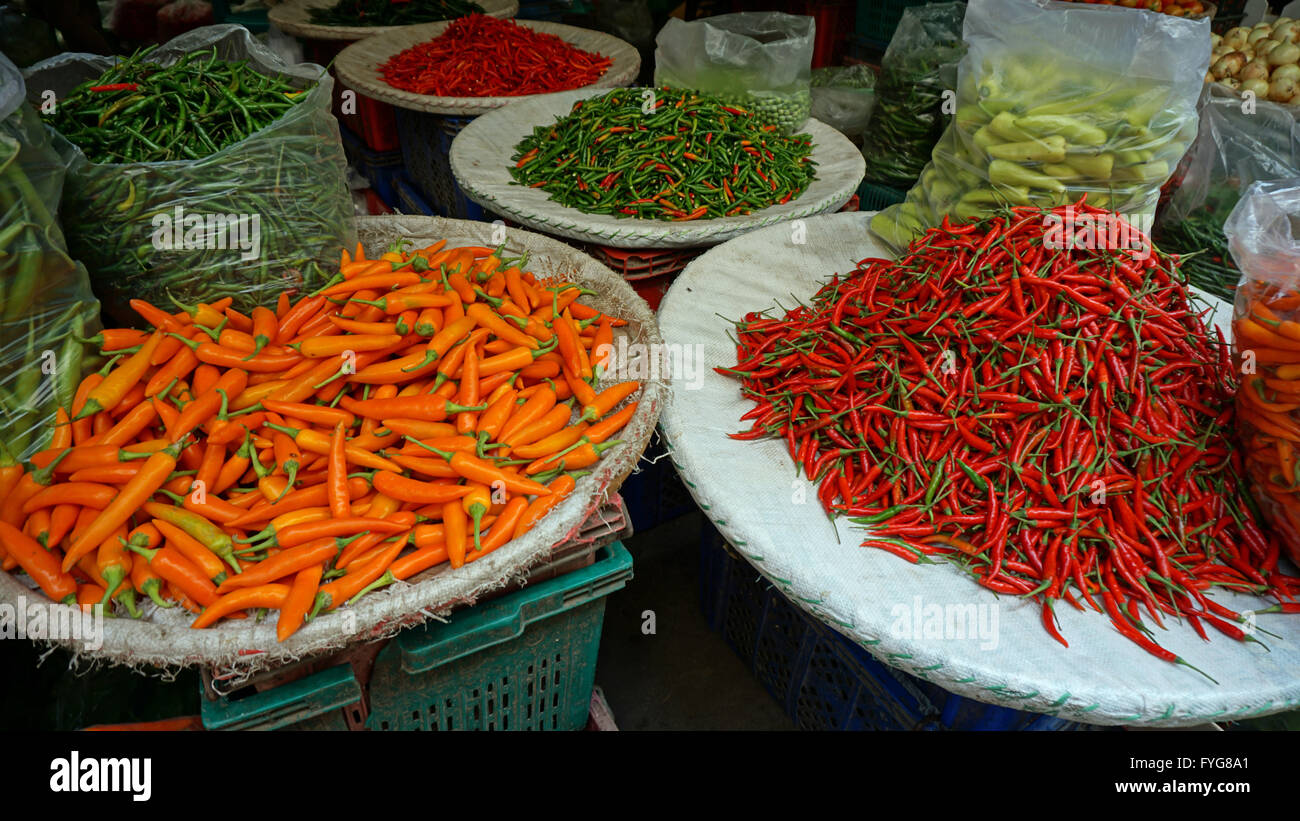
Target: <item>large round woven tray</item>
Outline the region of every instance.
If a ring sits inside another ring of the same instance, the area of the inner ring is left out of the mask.
[[[448,21],[400,28],[382,36],[368,38],[347,47],[336,57],[335,68],[341,81],[364,95],[405,109],[427,113],[460,116],[476,116],[511,103],[527,100],[541,95],[529,95],[498,97],[443,97],[417,94],[395,88],[387,83],[379,72],[379,67],[402,51],[435,38],[448,27]],[[604,33],[546,21],[516,20],[517,24],[542,33],[555,35],[577,48],[610,57],[613,63],[598,80],[585,88],[610,88],[629,85],[640,71],[640,54],[629,43]]]
[[[303,39],[334,41],[354,41],[401,30],[407,26],[325,26],[311,22],[309,13],[312,8],[329,7],[335,5],[338,0],[289,0],[268,10],[268,21],[285,33]],[[512,18],[518,12],[519,6],[517,0],[476,0],[487,15],[500,18]]]
[[[816,180],[796,199],[743,216],[684,222],[637,219],[585,213],[549,200],[545,191],[514,184],[509,172],[514,147],[536,127],[569,113],[575,101],[607,92],[596,88],[536,96],[488,113],[469,123],[454,139],[449,156],[453,175],[466,196],[486,209],[528,227],[551,234],[608,246],[627,248],[659,248],[696,247],[716,244],[765,226],[838,210],[851,198],[866,173],[861,152],[842,134],[817,120],[809,119],[801,129],[813,138],[812,159],[818,163]]]
[[[1184,726],[1274,713],[1300,706],[1300,620],[1286,615],[1258,615],[1257,626],[1278,636],[1258,635],[1265,644],[1240,643],[1211,631],[1211,642],[1202,641],[1188,624],[1167,619],[1168,630],[1154,629],[1156,640],[1218,680],[1217,685],[1187,667],[1159,661],[1120,635],[1103,615],[1062,606],[1055,609],[1068,649],[1055,642],[1042,627],[1038,603],[1014,597],[995,597],[952,566],[910,564],[882,550],[860,546],[867,533],[841,519],[833,527],[817,502],[816,486],[797,476],[783,441],[735,441],[725,435],[748,427],[739,417],[753,407],[735,380],[713,372],[713,366],[734,366],[736,349],[726,318],[807,300],[832,274],[852,271],[857,260],[890,255],[867,236],[871,212],[828,215],[807,220],[805,242],[794,242],[785,228],[767,228],[713,249],[692,261],[673,283],[658,312],[666,345],[703,344],[702,381],[688,391],[676,380],[660,421],[675,464],[702,509],[737,550],[792,602],[865,647],[882,662],[976,700],[1088,723],[1110,725]],[[1265,600],[1217,591],[1209,595],[1236,611],[1269,606]],[[950,617],[967,628],[971,609],[988,629],[968,638],[944,625]],[[1226,327],[1232,307],[1206,296],[1217,308],[1213,320]]]
[[[133,665],[169,668],[202,664],[251,674],[310,655],[341,649],[353,643],[385,637],[405,627],[473,602],[482,594],[523,576],[526,569],[546,559],[554,547],[568,540],[604,501],[618,490],[649,442],[666,392],[667,379],[649,381],[631,399],[639,403],[633,418],[619,436],[624,444],[609,451],[590,474],[578,480],[575,491],[530,532],[485,557],[453,571],[445,564],[398,584],[370,593],[354,606],[344,607],[318,617],[284,643],[276,642],[275,619],[232,621],[202,631],[188,628],[192,617],[179,607],[164,611],[148,603],[142,620],[104,619],[101,647],[92,647],[93,641],[58,641],[81,658]],[[397,216],[359,218],[357,232],[369,255],[378,255],[401,236],[421,247],[444,237],[452,245],[485,245],[494,247],[504,239],[508,256],[529,252],[528,269],[540,276],[562,276],[596,293],[584,299],[595,308],[629,320],[620,330],[632,344],[659,345],[661,341],[653,312],[621,277],[568,245],[530,232],[475,222],[426,217]],[[0,572],[0,603],[24,607],[48,601],[40,591],[30,589],[26,579]]]

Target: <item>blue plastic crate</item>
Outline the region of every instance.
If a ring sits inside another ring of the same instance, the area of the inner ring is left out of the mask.
[[[397,201],[394,206],[401,214],[413,215],[436,216],[437,214],[419,190],[406,174],[402,173],[396,179],[394,185]]]
[[[404,168],[404,158],[401,151],[376,151],[367,147],[359,135],[340,124],[339,131],[347,160],[369,182],[371,186],[391,208],[397,201],[395,185]]]
[[[730,555],[719,532],[706,519],[701,540],[700,587],[701,605],[707,622],[741,658],[799,728],[818,730],[1063,730],[1080,728],[1078,724],[1050,716],[1014,710],[961,697],[882,663],[864,649],[795,606],[744,560]]]
[[[642,532],[692,512],[697,509],[693,499],[678,474],[657,434],[638,463],[636,472],[629,474],[619,491],[625,502],[635,531]]]
[[[456,135],[474,118],[438,115],[396,108],[398,135],[406,173],[438,216],[458,219],[487,220],[483,208],[466,197],[457,184],[451,170],[449,159],[450,147]]]

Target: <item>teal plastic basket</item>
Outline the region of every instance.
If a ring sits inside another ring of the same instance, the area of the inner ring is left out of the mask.
[[[927,0],[881,0],[872,3],[858,2],[855,24],[855,34],[870,46],[882,51],[888,46],[901,19],[905,8],[926,5]]]
[[[632,557],[620,541],[598,548],[592,565],[453,613],[447,623],[430,623],[401,632],[379,652],[367,686],[358,681],[352,663],[344,663],[262,692],[202,699],[201,714],[206,729],[349,729],[343,710],[355,710],[368,693],[368,715],[360,723],[372,730],[580,730],[587,724],[604,613],[604,597],[624,587],[632,577]]]
[[[892,205],[903,202],[906,198],[906,192],[890,187],[865,182],[858,188],[859,204],[858,211],[877,211],[882,210]]]

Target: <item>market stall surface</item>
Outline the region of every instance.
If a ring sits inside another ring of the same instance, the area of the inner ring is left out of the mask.
[[[1277,635],[1261,643],[1242,644],[1218,635],[1207,644],[1185,623],[1158,633],[1158,642],[1215,678],[1217,684],[1187,667],[1161,662],[1119,635],[1100,615],[1059,608],[1057,613],[1070,647],[1061,647],[1042,629],[1038,603],[1015,597],[995,598],[951,567],[912,565],[884,551],[860,547],[866,534],[843,519],[832,525],[816,500],[816,489],[796,475],[783,441],[736,441],[725,436],[746,427],[739,417],[754,405],[742,396],[738,383],[713,371],[736,363],[728,319],[808,298],[835,272],[851,272],[859,259],[889,256],[867,236],[868,212],[810,217],[803,235],[780,226],[761,230],[713,249],[691,263],[673,284],[659,311],[660,330],[669,347],[702,348],[697,389],[675,388],[659,422],[676,464],[695,497],[726,538],[786,596],[887,663],[966,697],[1077,721],[1109,725],[1186,726],[1276,713],[1300,706],[1300,627],[1293,618],[1260,616],[1260,626]],[[979,610],[989,631],[949,636],[948,612]],[[1216,594],[1221,603],[1237,611],[1269,606],[1267,601],[1247,596]],[[1220,302],[1213,321],[1225,325],[1230,307]],[[925,625],[935,610],[941,614],[937,633]]]

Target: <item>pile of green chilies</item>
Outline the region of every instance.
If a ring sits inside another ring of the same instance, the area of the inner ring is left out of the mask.
[[[83,82],[58,102],[48,122],[83,151],[93,163],[151,162],[200,159],[242,140],[283,116],[305,92],[282,79],[263,75],[244,63],[219,60],[216,50],[189,53],[167,66],[145,60],[152,50],[150,46],[122,60],[96,78]]]
[[[1171,258],[1159,252],[1051,247],[1043,209],[1003,209],[978,222],[930,229],[896,261],[872,258],[821,288],[810,302],[774,317],[750,312],[738,325],[738,365],[718,371],[736,376],[758,406],[744,415],[754,426],[734,439],[782,438],[830,515],[846,515],[870,531],[865,543],[917,563],[945,556],[988,590],[1040,601],[1046,631],[1064,645],[1052,608],[1106,611],[1119,633],[1165,661],[1187,663],[1152,639],[1149,626],[1185,620],[1204,638],[1206,625],[1240,641],[1256,640],[1239,626],[1242,617],[1205,594],[1214,587],[1276,598],[1279,603],[1260,612],[1299,613],[1300,580],[1278,569],[1279,540],[1261,530],[1232,439],[1234,372],[1225,341],[1209,337]],[[1079,202],[1074,213],[1106,214]]]
[[[1229,254],[1227,239],[1223,230],[1224,223],[1241,195],[1237,185],[1219,182],[1210,184],[1203,203],[1180,219],[1164,218],[1156,227],[1157,238],[1163,250],[1180,256],[1180,268],[1190,283],[1215,296],[1231,302],[1242,275]]]
[[[1241,275],[1232,260],[1221,225],[1190,219],[1160,229],[1159,239],[1166,252],[1180,255],[1180,269],[1191,284],[1213,295],[1230,302]]]
[[[539,126],[514,149],[512,174],[516,183],[546,190],[551,200],[587,213],[646,219],[679,220],[709,219],[749,213],[797,198],[815,178],[811,138],[805,134],[779,136],[774,125],[765,125],[745,111],[725,104],[714,97],[681,90],[654,89],[654,109],[644,111],[646,89],[630,88],[574,103],[572,111],[552,125]]]
[[[479,4],[465,0],[407,0],[403,3],[392,0],[341,0],[333,6],[311,9],[309,16],[312,23],[327,26],[398,26],[447,20],[473,13],[483,13],[484,9]]]

